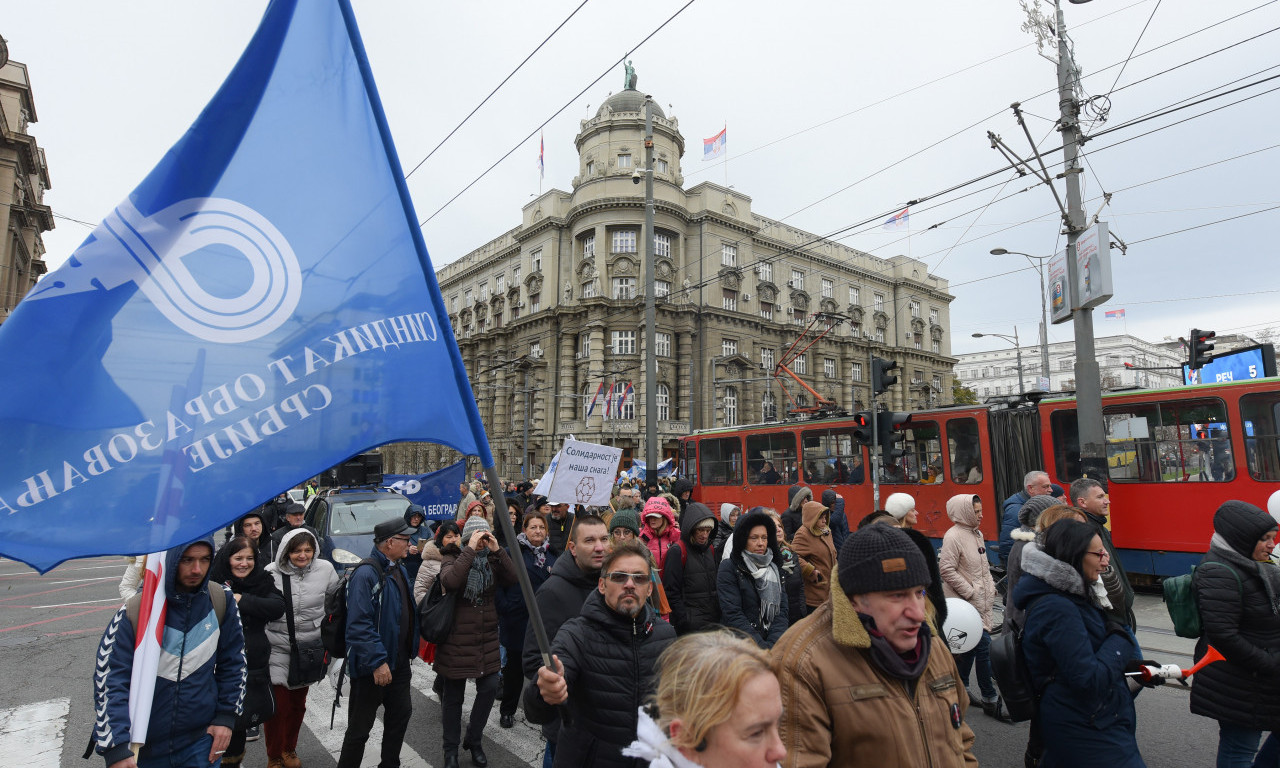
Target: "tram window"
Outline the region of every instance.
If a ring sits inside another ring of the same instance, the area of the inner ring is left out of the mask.
[[[972,418],[950,419],[947,424],[949,455],[952,461],[952,481],[959,484],[976,484],[982,482],[982,471],[981,452],[977,421]]]
[[[943,482],[943,458],[940,431],[936,423],[911,421],[907,429],[900,430],[904,438],[902,445],[905,454],[895,464],[883,467],[883,483],[926,483]]]
[[[1246,395],[1241,397],[1240,406],[1243,423],[1245,448],[1249,473],[1255,480],[1272,482],[1280,481],[1280,394],[1272,393]]]
[[[748,471],[753,484],[793,484],[799,481],[795,436],[791,433],[783,432],[749,435],[747,440]]]
[[[806,481],[810,483],[829,484],[862,484],[864,480],[861,445],[855,440],[851,429],[829,429],[802,432],[802,442]]]
[[[1081,467],[1077,414],[1075,410],[1057,410],[1050,415],[1050,423],[1056,472],[1058,477],[1068,479],[1081,477],[1083,473]]]
[[[703,485],[743,485],[741,442],[738,437],[731,438],[703,439],[699,442],[700,459],[700,471]]]
[[[698,477],[696,455],[697,446],[695,441],[689,440],[683,444],[682,476],[691,482],[696,486],[698,483]]]
[[[1231,451],[1225,404],[1218,399],[1136,404],[1105,408],[1103,412],[1109,479],[1122,482],[1224,482],[1234,480],[1235,470]]]

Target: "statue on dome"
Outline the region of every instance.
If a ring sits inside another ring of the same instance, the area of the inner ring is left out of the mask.
[[[625,66],[624,89],[627,90],[635,90],[638,79],[632,64],[632,60],[627,60]]]

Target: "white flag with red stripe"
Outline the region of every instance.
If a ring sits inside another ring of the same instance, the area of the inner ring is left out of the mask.
[[[165,575],[166,553],[162,551],[146,556],[141,593],[141,603],[135,633],[136,644],[131,673],[129,704],[130,726],[130,738],[133,743],[142,744],[146,742],[157,674],[161,655],[166,609]]]

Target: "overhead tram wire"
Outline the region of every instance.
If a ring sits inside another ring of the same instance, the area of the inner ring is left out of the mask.
[[[409,178],[424,164],[460,129],[540,50],[591,0],[583,0],[580,4],[540,43],[465,117],[421,160],[405,175],[405,179]]]
[[[1204,228],[1277,210],[1280,210],[1280,205],[1275,205],[1267,208],[1235,216],[1180,229],[1169,232],[1140,239],[1128,241],[1128,245],[1133,246],[1141,243],[1148,242],[1170,236]]]
[[[1111,87],[1102,98],[1109,98],[1110,94],[1114,92],[1122,76],[1127,65],[1132,58],[1161,4],[1162,0],[1156,0],[1156,4],[1134,43],[1128,55],[1122,64],[1116,78]]]
[[[579,98],[613,71],[615,67],[656,35],[694,3],[697,0],[690,0],[686,3],[616,61],[608,66],[602,73],[509,150],[473,180],[420,223],[419,228],[423,227],[506,159],[516,152],[526,142],[567,109],[575,104]]]

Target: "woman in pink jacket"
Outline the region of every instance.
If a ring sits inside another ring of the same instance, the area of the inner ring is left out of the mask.
[[[999,694],[992,678],[989,652],[992,614],[996,591],[989,567],[984,539],[979,527],[982,517],[982,503],[978,495],[960,494],[950,498],[946,505],[947,515],[954,525],[945,533],[939,556],[939,569],[946,597],[959,597],[977,609],[983,624],[982,638],[974,649],[955,658],[961,680],[968,686],[969,674],[976,659],[978,684],[982,697],[980,703],[984,713],[998,720],[1010,722],[1002,710]]]

